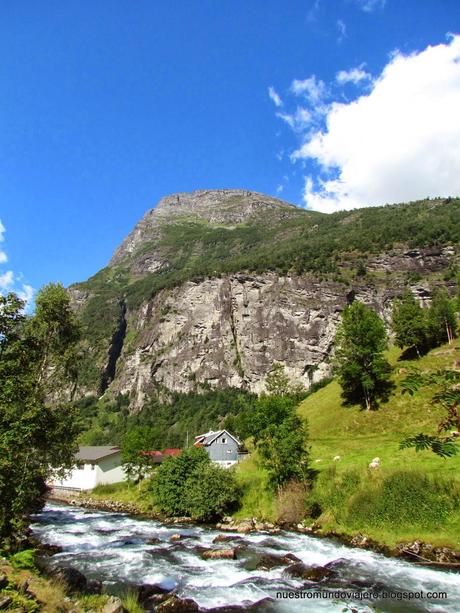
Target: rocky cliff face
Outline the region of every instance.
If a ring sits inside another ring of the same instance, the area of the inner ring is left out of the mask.
[[[430,298],[428,278],[446,268],[457,257],[455,247],[408,249],[401,246],[388,253],[378,254],[368,260],[365,266],[372,276],[345,282],[321,279],[311,274],[279,274],[275,272],[223,274],[217,277],[183,282],[174,287],[161,289],[135,306],[127,306],[122,293],[112,300],[116,324],[107,336],[97,366],[100,376],[98,384],[85,388],[86,393],[129,393],[133,411],[141,408],[146,396],[163,387],[183,392],[207,388],[239,387],[259,393],[265,389],[265,377],[275,362],[283,363],[292,381],[308,387],[331,372],[330,359],[334,338],[343,308],[355,298],[371,304],[388,322],[394,297],[402,292],[408,273],[415,273],[419,280],[412,283],[413,290],[423,302]],[[178,219],[223,226],[228,229],[248,222],[263,223],[270,216],[270,224],[305,212],[278,200],[242,190],[221,190],[179,194],[163,199],[156,208],[148,212],[116,251],[109,265],[110,279],[122,269],[139,278],[170,266],[164,242],[164,229]],[[95,291],[84,287],[76,287],[71,290],[76,309],[84,313]],[[339,264],[345,272],[350,264],[345,260]]]

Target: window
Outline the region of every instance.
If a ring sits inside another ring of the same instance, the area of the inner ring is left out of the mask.
[[[229,448],[227,451],[228,454],[231,454],[232,452],[231,448],[230,450]]]
[[[222,439],[222,444],[226,444],[227,443],[227,439],[228,438],[224,437]]]
[[[95,465],[93,464],[91,464],[91,470],[94,470],[95,469]]]

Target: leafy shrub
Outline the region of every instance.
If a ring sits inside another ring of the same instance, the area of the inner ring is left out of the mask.
[[[220,517],[236,508],[240,499],[240,492],[233,473],[212,464],[206,452],[201,448],[193,448],[184,451],[181,456],[166,459],[156,473],[151,482],[151,490],[156,506],[162,511],[171,516],[177,516],[186,515],[198,520],[207,521]]]
[[[209,521],[220,518],[236,509],[241,498],[241,494],[232,470],[224,469],[210,463],[207,465],[201,465],[192,472],[186,483],[186,490],[184,504],[188,515],[196,520],[205,521]]]
[[[427,528],[444,524],[450,513],[458,504],[456,497],[449,494],[449,486],[447,482],[435,481],[423,473],[401,470],[384,478],[382,482],[360,491],[350,501],[348,508],[348,518],[350,525],[360,526],[365,525],[376,527],[389,527],[396,524],[400,527],[409,527],[414,526]]]
[[[16,553],[9,558],[9,561],[12,566],[17,569],[30,570],[36,570],[35,557],[35,549],[26,549]]]
[[[167,458],[161,465],[152,480],[151,485],[151,489],[155,503],[160,510],[171,516],[187,515],[187,508],[185,504],[185,497],[187,489],[186,483],[188,478],[192,475],[195,470],[199,470],[210,463],[207,453],[201,448],[197,448],[193,447],[184,451],[180,456]]]
[[[279,490],[277,500],[277,523],[297,524],[303,520],[306,514],[306,501],[307,487],[305,483],[292,480],[283,485]]]

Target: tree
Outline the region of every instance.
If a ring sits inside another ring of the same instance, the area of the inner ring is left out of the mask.
[[[443,343],[447,342],[451,343],[456,334],[456,316],[454,306],[445,288],[438,288],[433,292],[432,303],[428,311],[428,330],[431,346],[437,346]]]
[[[55,470],[59,476],[74,463],[76,431],[73,409],[64,403],[53,405],[46,401],[47,390],[43,381],[46,368],[52,369],[76,341],[77,336],[62,337],[60,344],[54,344],[51,339],[65,327],[77,329],[68,300],[60,303],[64,307],[65,317],[59,307],[52,311],[58,303],[52,298],[56,286],[48,286],[39,292],[36,300],[48,303],[50,308],[46,317],[42,311],[31,317],[26,317],[23,312],[24,304],[14,293],[0,299],[0,539],[12,546],[21,535],[30,514],[41,509],[46,491],[46,481]],[[61,379],[61,385],[66,383]]]
[[[255,443],[263,436],[263,432],[270,426],[276,426],[280,424],[289,416],[293,413],[296,403],[294,399],[288,396],[270,396],[262,395],[255,403],[251,405],[244,411],[235,418],[236,429],[239,436],[244,439],[252,436]]]
[[[438,430],[436,435],[423,433],[407,438],[401,442],[400,448],[408,448],[412,447],[419,451],[427,449],[431,449],[434,453],[443,457],[449,457],[458,453],[458,447],[455,438],[460,435],[460,372],[454,370],[443,369],[430,373],[421,373],[417,370],[413,370],[402,383],[402,394],[408,393],[412,396],[423,387],[436,390],[431,399],[431,405],[440,405],[446,412],[445,418],[438,424]],[[442,435],[446,432],[450,434]]]
[[[187,514],[194,519],[207,522],[223,517],[237,508],[240,498],[240,491],[232,470],[221,468],[209,462],[194,469],[187,480],[184,503]]]
[[[386,396],[390,386],[390,375],[391,369],[383,354],[387,346],[387,335],[383,322],[374,310],[357,301],[343,310],[342,321],[335,338],[336,351],[334,368],[342,388],[342,395],[347,403],[360,402],[368,409],[375,408],[378,399]]]
[[[284,366],[279,363],[274,363],[271,369],[266,377],[266,386],[268,394],[280,396],[284,395],[288,395],[291,387],[289,377],[286,375]]]
[[[151,461],[149,457],[141,454],[142,451],[151,450],[155,434],[150,427],[142,426],[136,426],[129,429],[123,437],[121,446],[122,454],[121,454],[123,466],[128,476],[128,479],[133,479],[138,480],[142,479],[148,469],[151,465]]]
[[[192,447],[183,451],[180,456],[166,458],[152,478],[151,489],[154,500],[158,508],[170,516],[180,516],[187,514],[187,507],[185,503],[185,496],[187,488],[187,479],[196,469],[200,469],[210,462],[209,458],[205,450],[201,448]]]
[[[424,309],[420,305],[410,290],[407,290],[400,300],[395,301],[393,308],[392,319],[392,325],[395,336],[395,342],[398,347],[403,348],[415,349],[416,353],[420,358],[420,352],[427,343],[427,322]]]
[[[309,459],[309,454],[307,446],[308,434],[306,427],[297,415],[293,413],[277,425],[272,424],[263,432],[258,445],[258,449],[264,466],[268,471],[272,485],[279,487],[286,482],[295,479],[303,481],[308,477],[309,473],[308,463]]]

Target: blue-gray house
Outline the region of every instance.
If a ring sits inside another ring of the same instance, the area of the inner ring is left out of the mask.
[[[241,444],[236,437],[225,430],[220,430],[215,432],[213,431],[195,437],[194,445],[197,447],[203,447],[208,454],[211,461],[224,467],[228,467],[237,463],[241,456]]]

